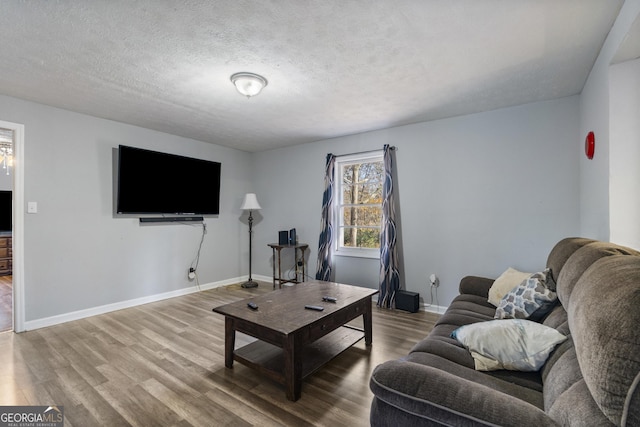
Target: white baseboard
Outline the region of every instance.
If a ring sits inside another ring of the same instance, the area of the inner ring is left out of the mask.
[[[252,275],[252,279],[265,282],[272,283],[273,283],[273,277],[271,276],[256,275]],[[248,276],[246,277],[244,277],[243,280],[248,280]]]
[[[425,303],[421,304],[421,308],[423,311],[430,312],[438,314],[444,314],[444,313],[448,307],[449,306],[439,306],[431,304],[423,304]],[[372,299],[373,302],[377,304],[378,299],[378,295],[375,295]]]
[[[444,314],[448,307],[446,306],[439,306],[431,304],[422,304],[424,311],[439,314]]]
[[[25,322],[24,326],[26,331],[42,328],[106,313],[114,311],[137,306],[189,294],[242,282],[248,280],[248,276],[235,278],[199,285],[163,293],[143,297],[90,308]],[[272,277],[268,276],[253,276],[253,278],[261,281],[272,282]]]
[[[243,282],[248,280],[248,276],[243,276],[215,282],[190,287],[168,292],[143,297],[100,306],[90,308],[25,322],[24,326],[26,331],[42,328],[106,313],[132,307],[190,294],[215,288]],[[447,307],[422,304],[425,311],[441,314],[445,311]],[[272,283],[273,279],[271,276],[251,275],[254,280]],[[377,303],[377,295],[373,300]]]

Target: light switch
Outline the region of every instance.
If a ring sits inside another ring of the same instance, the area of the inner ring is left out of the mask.
[[[37,202],[28,202],[27,207],[27,213],[37,213]]]

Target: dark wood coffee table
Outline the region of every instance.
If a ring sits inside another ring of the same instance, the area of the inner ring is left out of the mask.
[[[234,360],[255,369],[285,386],[287,399],[294,401],[300,398],[302,381],[324,364],[363,338],[367,346],[372,344],[372,296],[376,294],[377,290],[330,282],[308,281],[279,289],[269,293],[217,307],[212,310],[225,316],[225,366],[232,369]],[[252,336],[258,340],[235,350],[236,331]],[[345,324],[358,317],[363,315],[363,329],[352,327]],[[304,309],[306,304],[324,306],[323,312]],[[337,298],[335,303],[322,301],[323,295]],[[258,310],[252,310],[247,305],[249,301],[258,305]]]

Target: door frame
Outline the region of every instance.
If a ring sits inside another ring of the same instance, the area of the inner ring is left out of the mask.
[[[12,270],[12,283],[13,295],[12,299],[13,307],[13,332],[23,332],[25,323],[24,276],[24,163],[24,125],[0,120],[0,127],[12,130],[14,135],[13,148],[14,155],[13,162],[13,228],[12,232],[13,236],[12,243],[13,265]]]

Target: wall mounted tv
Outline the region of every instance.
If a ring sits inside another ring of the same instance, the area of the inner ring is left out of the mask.
[[[120,145],[118,156],[118,175],[116,205],[116,211],[120,214],[184,214],[215,215],[219,214],[221,163]]]

